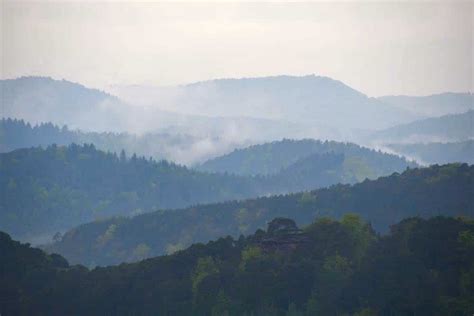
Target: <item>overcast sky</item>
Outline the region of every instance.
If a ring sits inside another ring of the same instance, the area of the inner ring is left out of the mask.
[[[89,86],[100,87],[116,84],[144,84],[169,85],[225,77],[249,77],[284,74],[297,75],[314,74],[328,76],[341,81],[371,96],[394,94],[423,95],[447,91],[473,91],[473,1],[421,2],[280,3],[179,3],[88,1],[79,2],[21,1],[1,0],[2,65],[1,75],[4,79],[27,75],[40,75],[79,82]]]

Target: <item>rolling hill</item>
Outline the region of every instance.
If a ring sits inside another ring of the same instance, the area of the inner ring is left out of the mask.
[[[383,102],[391,105],[411,112],[415,114],[426,116],[441,116],[451,114],[459,114],[474,109],[474,95],[471,93],[457,93],[447,92],[449,93],[444,93],[426,96],[387,96],[379,97],[378,99]]]
[[[82,266],[72,266],[58,254],[48,255],[39,250],[12,240],[7,234],[0,232],[0,314],[5,315],[215,315],[377,315],[469,315],[474,312],[474,290],[472,286],[474,254],[474,224],[472,220],[439,217],[426,220],[415,218],[406,219],[392,227],[390,234],[383,236],[376,234],[369,225],[352,214],[348,214],[339,221],[320,219],[300,231],[291,219],[277,218],[269,222],[267,231],[259,230],[254,234],[236,240],[228,236],[206,244],[197,244],[175,254],[145,260],[140,262],[90,270]]]
[[[376,132],[370,136],[371,141],[384,144],[397,143],[409,143],[432,142],[453,142],[470,140],[474,138],[474,109],[466,112],[458,114],[450,114],[439,117],[420,120]]]
[[[160,110],[159,105],[145,106],[136,105],[133,101],[128,103],[112,95],[99,90],[86,87],[80,84],[64,80],[57,80],[47,77],[23,77],[15,79],[0,80],[0,95],[2,102],[1,117],[24,120],[32,124],[50,123],[61,126],[66,125],[73,130],[78,129],[87,132],[127,132],[135,134],[162,132],[174,134],[188,134],[192,130],[194,136],[205,137],[228,137],[227,141],[246,141],[249,135],[258,135],[257,139],[273,139],[282,133],[299,132],[300,129],[293,124],[255,118],[249,118],[240,116],[223,118],[215,116],[192,115]],[[234,130],[240,125],[239,134]]]
[[[0,154],[0,191],[3,197],[0,201],[0,228],[20,239],[38,242],[37,238],[49,238],[55,233],[89,221],[120,215],[130,215],[162,209],[179,208],[196,204],[238,199],[313,189],[342,182],[352,183],[365,178],[361,176],[375,177],[404,169],[411,164],[401,158],[368,150],[364,152],[374,159],[374,165],[347,165],[344,161],[358,158],[329,154],[315,157],[309,162],[296,162],[304,172],[294,172],[290,169],[268,177],[249,177],[221,174],[214,174],[192,170],[166,161],[159,162],[134,155],[127,157],[124,152],[119,154],[99,151],[92,145],[79,145],[73,144],[66,147],[53,145],[46,148],[19,149],[9,153]],[[378,158],[377,165],[388,167],[381,173],[375,163]],[[323,166],[332,166],[327,170]]]
[[[348,212],[356,213],[371,223],[376,230],[384,232],[392,225],[406,217],[416,216],[427,217],[439,215],[454,216],[474,216],[474,167],[462,163],[418,169],[409,169],[402,173],[367,181],[353,185],[339,185],[304,193],[266,197],[256,199],[195,206],[180,210],[161,211],[140,215],[130,218],[117,218],[85,224],[75,228],[64,234],[61,239],[46,248],[48,251],[60,253],[73,263],[80,263],[88,265],[103,265],[116,264],[126,261],[134,261],[182,249],[195,242],[205,242],[226,235],[237,237],[241,234],[247,234],[265,226],[267,222],[276,217],[287,217],[293,219],[300,225],[307,225],[315,218],[327,217],[339,218]]]
[[[345,143],[330,141],[322,141],[309,139],[297,140],[285,139],[281,141],[276,141],[269,143],[254,145],[246,148],[238,149],[226,155],[209,160],[198,166],[197,169],[203,171],[235,174],[240,175],[271,175],[276,174],[296,163],[305,159],[314,154],[321,154],[332,153],[345,155],[342,163],[348,171],[352,168],[358,179],[362,180],[366,178],[374,178],[374,175],[388,174],[392,172],[395,165],[397,170],[402,170],[404,164],[406,167],[406,162],[395,156],[382,153],[351,143]]]
[[[119,153],[123,150],[130,156],[135,154],[142,156],[151,157],[156,160],[169,160],[180,164],[191,165],[222,154],[247,143],[243,140],[234,142],[231,140],[200,135],[192,136],[188,134],[161,132],[151,132],[143,134],[103,132],[86,132],[79,130],[71,130],[66,126],[60,127],[51,123],[44,123],[33,125],[22,120],[8,119],[0,119],[0,152],[8,152],[17,149],[40,146],[45,147],[54,144],[58,145],[83,144],[92,144],[101,150]]]
[[[233,79],[219,79],[166,88],[135,86],[114,87],[111,91],[128,102],[139,101],[142,105],[161,104],[163,110],[173,110],[187,114],[215,116],[243,116],[295,122],[325,128],[334,128],[345,134],[351,128],[367,129],[384,128],[413,120],[420,117],[409,112],[369,97],[337,80],[321,76],[309,75],[300,77],[294,76],[281,76]],[[319,135],[319,138],[328,137],[335,139],[334,135]]]
[[[456,162],[463,162],[473,164],[474,162],[474,140],[469,140],[469,141],[446,143],[426,143],[404,144],[389,144],[387,147],[399,154],[410,158],[425,164],[442,164]]]
[[[22,149],[0,155],[0,191],[2,195],[0,202],[0,228],[17,237],[29,240],[45,235],[50,237],[55,232],[70,228],[81,223],[120,214],[129,215],[164,208],[175,208],[200,203],[256,196],[259,192],[250,179],[201,173],[164,161],[156,162],[134,155],[130,157],[99,151],[92,145],[79,146],[74,144],[67,147],[51,146],[44,149],[40,148]]]
[[[105,131],[103,130],[118,131],[123,128],[119,115],[127,106],[117,98],[100,90],[87,88],[79,84],[63,80],[56,80],[46,77],[23,77],[15,79],[0,80],[0,95],[2,102],[2,108],[1,117],[23,119],[32,123],[51,122],[62,125],[66,124],[74,128],[84,127],[92,130]]]

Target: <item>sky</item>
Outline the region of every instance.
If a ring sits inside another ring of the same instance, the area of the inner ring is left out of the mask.
[[[316,74],[337,79],[370,96],[393,95],[425,95],[449,91],[458,92],[473,91],[473,23],[474,1],[415,2],[362,2],[358,1],[342,2],[220,2],[90,1],[46,1],[0,0],[1,20],[0,27],[1,63],[0,74],[2,78],[37,75],[70,80],[92,87],[105,88],[111,85],[145,84],[150,85],[172,85],[218,78],[256,77],[281,74],[294,75]]]

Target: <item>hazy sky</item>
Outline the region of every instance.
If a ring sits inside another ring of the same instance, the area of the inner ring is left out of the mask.
[[[1,74],[4,79],[26,75],[41,75],[67,79],[96,87],[103,87],[113,84],[147,84],[166,85],[226,77],[248,77],[283,74],[299,75],[310,74],[325,75],[341,81],[371,96],[390,94],[428,94],[446,91],[473,91],[473,2],[385,2],[249,3],[245,2],[227,3],[159,3],[151,1],[131,2],[93,1],[71,2],[1,0]]]

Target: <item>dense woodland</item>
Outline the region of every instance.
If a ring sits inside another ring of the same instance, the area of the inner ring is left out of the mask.
[[[129,218],[116,218],[82,225],[64,234],[59,241],[45,248],[49,251],[60,253],[73,263],[81,263],[89,266],[115,264],[125,261],[134,261],[182,249],[196,242],[204,242],[228,235],[237,237],[241,234],[249,234],[258,229],[265,227],[267,222],[276,217],[287,217],[293,219],[300,225],[307,225],[317,218],[326,216],[333,218],[341,218],[346,212],[352,212],[371,222],[372,227],[377,231],[386,232],[390,226],[405,218],[414,216],[429,217],[438,215],[474,217],[474,167],[466,164],[452,164],[418,169],[409,169],[402,173],[367,181],[353,185],[336,185],[331,187],[308,192],[259,198],[247,200],[195,206],[182,210],[153,212]]]
[[[53,144],[60,145],[69,145],[73,143],[80,144],[94,144],[94,146],[101,150],[119,153],[124,150],[126,154],[130,156],[134,154],[141,156],[152,157],[157,160],[166,159],[176,159],[182,151],[184,152],[196,142],[199,138],[184,134],[156,133],[147,133],[140,135],[122,132],[123,133],[103,132],[85,132],[78,130],[72,130],[65,125],[60,127],[51,123],[44,123],[33,125],[22,120],[7,118],[3,118],[0,122],[0,152],[9,152],[16,149],[41,146],[46,147]]]
[[[22,237],[50,233],[96,219],[109,217],[113,215],[132,215],[163,208],[175,208],[202,202],[208,202],[248,197],[257,195],[257,189],[250,179],[220,175],[201,173],[164,161],[157,162],[134,155],[128,159],[124,154],[106,153],[98,150],[92,145],[79,146],[74,144],[67,147],[53,145],[45,149],[39,148],[21,149],[0,155],[0,190],[3,196],[0,200],[0,228],[14,235]]]
[[[89,221],[120,215],[134,215],[155,210],[185,207],[199,203],[205,203],[254,197],[263,195],[301,191],[331,185],[337,183],[353,183],[368,177],[374,177],[405,169],[410,164],[403,159],[395,156],[387,155],[366,149],[360,156],[343,156],[333,153],[311,156],[309,160],[298,161],[292,166],[278,174],[266,177],[246,177],[222,174],[213,174],[195,171],[166,161],[156,161],[134,155],[127,157],[123,151],[119,154],[100,151],[92,145],[77,145],[73,144],[66,147],[53,145],[46,148],[19,149],[12,152],[0,154],[0,190],[4,197],[0,201],[0,229],[7,231],[16,238],[31,240],[47,235],[51,236],[55,233]],[[385,166],[385,173],[364,163],[356,163],[365,157],[372,160],[375,165]]]
[[[438,217],[427,220],[416,218],[406,219],[391,227],[390,234],[381,236],[354,214],[346,214],[339,222],[326,218],[320,218],[300,231],[291,219],[278,218],[269,223],[267,231],[259,230],[254,234],[236,239],[228,237],[204,244],[196,244],[185,250],[172,255],[159,257],[132,264],[90,270],[81,266],[70,266],[65,259],[57,255],[46,255],[42,251],[14,241],[6,233],[0,233],[0,314],[5,315],[239,315],[309,315],[457,315],[461,316],[474,314],[474,224],[473,220]]]
[[[342,162],[349,174],[353,170],[353,174],[347,176],[354,176],[360,180],[367,178],[373,178],[377,174],[389,174],[393,172],[395,167],[399,170],[403,170],[407,166],[407,162],[399,157],[366,148],[355,144],[330,141],[322,141],[309,139],[297,140],[283,139],[285,140],[256,145],[241,149],[237,149],[226,155],[209,160],[199,166],[198,169],[213,172],[226,172],[241,175],[271,175],[276,174],[300,161],[317,154],[321,155],[329,153],[342,154],[345,158]]]
[[[133,107],[114,96],[70,82],[34,77],[0,81],[5,117],[0,122],[0,228],[0,266],[0,315],[209,315],[213,316],[394,315],[474,315],[474,166],[460,163],[422,168],[404,158],[348,143],[307,139],[275,141],[237,150],[189,168],[162,159],[192,163],[247,144],[283,137],[334,136],[388,146],[396,152],[425,163],[472,162],[472,110],[465,113],[468,103],[458,104],[455,112],[447,112],[446,104],[473,97],[469,94],[454,94],[417,98],[406,97],[370,98],[331,78],[311,76],[301,77],[277,77],[201,82],[181,87],[180,106],[192,111],[198,105],[200,116],[207,112],[267,117],[268,106],[254,107],[254,100],[271,94],[272,119],[205,117],[167,113],[158,109]],[[13,239],[47,242],[39,250]],[[221,135],[233,134],[238,125],[240,139],[220,139]],[[214,86],[214,93],[201,100],[203,87]],[[94,133],[71,129],[64,124],[77,128],[93,128]],[[432,113],[455,113],[436,118],[427,118]],[[28,122],[56,122],[32,125]],[[428,141],[452,142],[421,144]],[[370,133],[375,126],[383,130]],[[361,122],[367,130],[359,131]],[[198,152],[203,145],[208,152]]]

